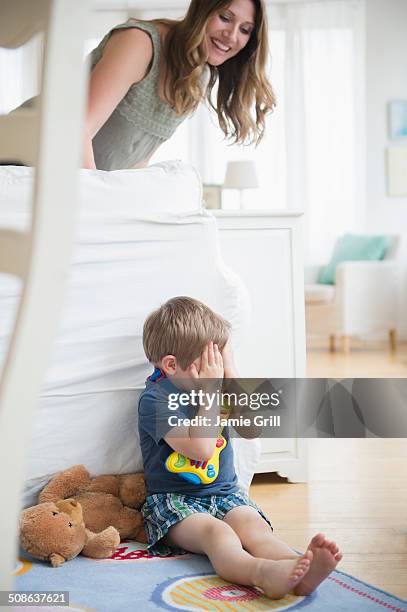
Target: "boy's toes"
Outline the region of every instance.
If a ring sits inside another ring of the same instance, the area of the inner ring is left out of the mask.
[[[304,562],[299,565],[299,567],[297,567],[295,571],[297,572],[297,571],[303,574],[308,571],[310,567],[310,563],[308,562]]]
[[[308,570],[310,566],[310,562],[307,560],[301,562],[295,567],[294,572],[302,572],[302,573]]]
[[[301,571],[300,570],[296,570],[291,576],[291,580],[297,582],[299,582],[305,576],[306,572],[305,570]]]
[[[325,535],[321,533],[317,533],[312,539],[310,543],[310,547],[322,547],[325,541]]]
[[[302,577],[304,576],[307,571],[309,570],[312,558],[312,552],[311,555],[307,555],[307,553],[305,553],[305,555],[301,558],[300,558],[295,567],[293,571],[292,576],[293,578]]]
[[[338,553],[333,556],[338,564],[340,560],[341,561],[343,557],[342,553],[338,552]]]
[[[332,541],[326,540],[323,546],[325,548],[334,555],[335,554],[339,551],[339,549],[336,544],[336,543]]]
[[[330,542],[330,546],[329,544],[328,548],[333,555],[337,554],[339,551],[339,549],[336,543],[334,542]]]
[[[306,558],[301,558],[297,563],[292,572],[289,578],[290,588],[294,588],[304,577],[308,572],[310,568],[310,563],[311,563],[310,559]]]

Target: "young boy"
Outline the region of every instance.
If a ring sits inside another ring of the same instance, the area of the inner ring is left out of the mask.
[[[213,420],[202,423],[203,417],[219,415],[219,406],[200,405],[197,410],[180,402],[175,411],[168,398],[181,398],[181,393],[196,388],[217,389],[223,378],[237,378],[229,343],[230,324],[200,302],[186,297],[176,297],[167,302],[149,316],[144,325],[143,342],[146,356],[156,369],[148,379],[139,401],[139,430],[148,496],[142,510],[149,542],[149,549],[159,551],[165,545],[207,555],[219,576],[231,582],[260,587],[270,598],[281,598],[290,591],[298,595],[308,595],[330,574],[342,557],[335,543],[327,541],[322,534],[315,535],[304,554],[300,556],[276,537],[268,519],[252,500],[238,488],[227,428],[222,431],[223,441]],[[202,472],[210,478],[202,478]]]

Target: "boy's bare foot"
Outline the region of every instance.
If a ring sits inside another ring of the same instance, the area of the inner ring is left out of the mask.
[[[311,550],[307,550],[304,555],[295,559],[273,560],[259,560],[257,578],[255,584],[263,590],[267,596],[273,599],[279,599],[288,593],[293,591],[294,587],[301,581],[309,570],[313,555]]]
[[[323,534],[318,534],[312,538],[307,550],[313,552],[313,557],[309,571],[302,581],[294,588],[294,594],[299,595],[308,595],[314,591],[322,581],[326,579],[342,558],[342,556],[335,542],[328,541]]]

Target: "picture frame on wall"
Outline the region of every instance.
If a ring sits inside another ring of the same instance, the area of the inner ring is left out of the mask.
[[[397,100],[389,102],[389,136],[391,140],[407,139],[407,100]]]
[[[222,205],[222,186],[217,184],[203,184],[203,199],[205,208],[210,209],[221,209]]]
[[[392,146],[387,149],[387,173],[388,195],[391,197],[407,197],[407,146],[403,145],[399,145],[397,146]]]

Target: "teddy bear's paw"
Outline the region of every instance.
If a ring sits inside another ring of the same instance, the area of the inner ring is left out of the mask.
[[[82,551],[82,554],[91,558],[107,558],[111,556],[120,542],[120,533],[113,527],[111,526],[96,534],[95,535],[87,530],[88,541]]]
[[[50,555],[49,560],[53,568],[54,567],[55,568],[60,566],[65,562],[65,558],[58,554],[58,553],[54,553]]]
[[[112,526],[110,526],[98,535],[102,536],[106,544],[107,545],[111,545],[109,546],[113,547],[113,551],[120,543],[120,535],[117,529]]]

